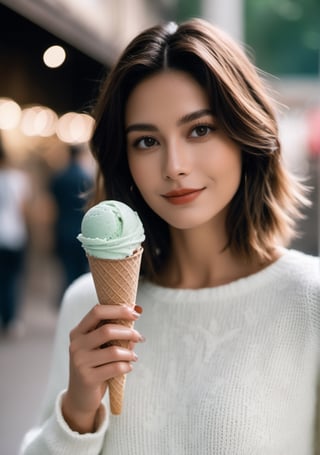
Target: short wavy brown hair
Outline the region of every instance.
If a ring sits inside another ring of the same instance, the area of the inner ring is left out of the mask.
[[[239,187],[231,203],[226,222],[228,241],[227,247],[246,258],[256,255],[263,260],[270,258],[270,251],[278,244],[286,245],[295,234],[295,221],[300,215],[300,206],[308,203],[303,185],[286,170],[282,162],[275,110],[262,77],[243,49],[222,31],[202,19],[192,19],[177,26],[171,23],[152,27],[138,35],[127,47],[104,81],[93,114],[97,123],[90,143],[99,168],[93,204],[103,199],[116,199],[126,203],[139,213],[146,231],[145,251],[142,270],[150,277],[154,277],[164,264],[170,252],[170,238],[168,225],[147,206],[136,187],[133,192],[129,191],[133,184],[127,160],[125,127],[124,123],[126,103],[131,92],[146,77],[169,68],[185,71],[197,81],[207,93],[211,108],[220,126],[242,151],[242,175]]]

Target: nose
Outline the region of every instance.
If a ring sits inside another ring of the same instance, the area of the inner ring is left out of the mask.
[[[190,174],[191,168],[191,158],[186,147],[181,144],[177,141],[173,141],[166,145],[163,161],[163,175],[166,180],[175,180],[187,175]]]

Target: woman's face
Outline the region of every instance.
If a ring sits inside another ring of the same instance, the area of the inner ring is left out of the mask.
[[[211,112],[206,94],[200,85],[184,71],[170,70],[152,76],[138,84],[128,98],[125,115],[128,160],[133,179],[146,203],[162,218],[170,225],[179,229],[190,229],[209,222],[217,217],[225,216],[229,204],[239,186],[241,174],[241,153],[239,147],[218,128],[216,119]]]

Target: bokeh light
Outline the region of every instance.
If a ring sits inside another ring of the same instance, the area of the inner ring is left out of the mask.
[[[19,123],[21,114],[21,109],[19,105],[14,101],[8,98],[0,98],[0,129],[7,130],[16,128]]]
[[[55,134],[56,125],[58,120],[57,114],[51,109],[47,107],[39,106],[32,106],[34,107],[29,107],[22,110],[21,120],[20,125],[21,131],[27,136],[35,136],[48,137]]]
[[[94,124],[94,119],[90,115],[81,113],[69,112],[60,117],[58,121],[56,132],[60,140],[71,144],[84,143],[90,140]]]
[[[66,57],[66,53],[64,49],[60,46],[56,45],[50,47],[44,52],[43,56],[43,60],[46,66],[50,68],[56,68],[60,66],[64,63]]]

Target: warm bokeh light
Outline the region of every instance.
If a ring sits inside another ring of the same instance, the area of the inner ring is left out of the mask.
[[[94,119],[89,115],[84,113],[68,112],[64,114],[59,118],[56,112],[50,108],[46,106],[37,105],[20,107],[18,103],[8,98],[0,98],[0,129],[5,130],[11,130],[16,136],[29,137],[48,138],[56,135],[59,141],[69,144],[82,144],[89,141],[92,134],[94,123]]]
[[[54,111],[49,108],[41,106],[34,106],[23,109],[21,117],[20,127],[22,132],[27,136],[35,136],[48,137],[55,134],[56,125],[58,120],[58,116]]]
[[[56,45],[50,47],[44,52],[43,56],[43,60],[46,66],[50,67],[51,68],[56,68],[60,66],[64,63],[66,57],[66,53],[64,49],[60,46]]]
[[[0,98],[0,129],[7,130],[16,128],[20,120],[21,113],[21,109],[19,105],[14,101],[8,98]]]
[[[84,143],[90,140],[93,128],[94,123],[94,119],[90,115],[72,112],[70,112],[63,115],[58,121],[56,132],[60,140],[64,141],[64,142],[73,144],[80,143]]]

